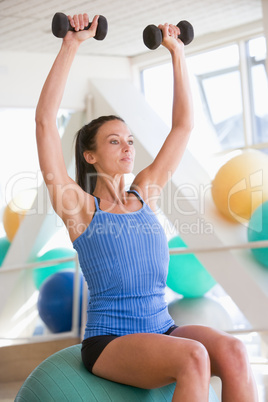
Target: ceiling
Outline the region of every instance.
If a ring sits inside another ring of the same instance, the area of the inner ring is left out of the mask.
[[[88,1],[74,0],[0,0],[0,50],[51,53],[57,52],[62,41],[51,34],[51,23],[53,15],[58,11],[68,14],[88,12],[91,21],[95,14],[102,14],[108,19],[108,34],[104,41],[91,40],[91,43],[84,43],[79,50],[80,54],[120,56],[135,56],[149,51],[143,43],[142,36],[143,29],[148,25],[168,22],[176,24],[181,20],[189,20],[194,27],[196,37],[232,28],[262,19],[262,0],[224,0],[220,1],[210,0],[95,0]]]

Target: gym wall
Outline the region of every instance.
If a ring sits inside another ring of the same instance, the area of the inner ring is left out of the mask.
[[[55,54],[44,54],[9,52],[0,52],[0,85],[1,89],[0,106],[5,108],[12,107],[21,108],[36,107],[43,84],[55,58]],[[127,79],[131,78],[131,69],[129,59],[124,57],[105,57],[101,56],[97,57],[80,56],[78,55],[72,67],[61,106],[63,108],[75,110],[83,110],[85,107],[85,98],[88,92],[88,82],[95,77],[99,78],[120,79]]]

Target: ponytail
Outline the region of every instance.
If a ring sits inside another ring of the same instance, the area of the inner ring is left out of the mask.
[[[103,116],[93,120],[88,124],[84,126],[78,131],[76,135],[75,152],[76,176],[76,181],[81,188],[88,193],[91,194],[93,193],[96,186],[97,178],[97,172],[93,164],[87,162],[84,157],[84,152],[88,150],[95,151],[96,149],[96,136],[99,129],[103,124],[109,121],[115,120],[119,120],[123,122],[125,121],[119,117],[112,115],[108,116]]]

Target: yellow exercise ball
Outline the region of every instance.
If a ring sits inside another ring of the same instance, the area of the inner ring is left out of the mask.
[[[244,223],[250,219],[252,214],[257,207],[268,200],[268,156],[262,152],[257,150],[247,150],[232,158],[220,168],[212,183],[212,197],[217,208],[224,216],[234,221]]]
[[[31,209],[35,197],[38,192],[34,189],[30,189],[21,192],[17,195],[9,202],[5,208],[3,216],[3,223],[6,234],[9,241],[11,242],[15,236],[18,229],[27,212]]]

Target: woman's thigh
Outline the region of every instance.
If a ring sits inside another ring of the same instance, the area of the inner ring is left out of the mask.
[[[184,374],[185,367],[191,354],[196,351],[207,356],[205,349],[200,343],[196,341],[159,334],[140,333],[122,336],[115,339],[106,346],[94,365],[92,372],[96,375],[113,381],[143,388],[153,388],[160,387],[175,382],[178,377]]]

